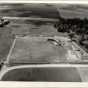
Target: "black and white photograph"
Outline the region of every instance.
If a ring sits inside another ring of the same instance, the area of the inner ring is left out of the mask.
[[[45,3],[4,3],[0,4],[0,81],[16,81],[23,82],[21,81],[30,82],[88,82],[88,5],[79,4],[75,4]]]

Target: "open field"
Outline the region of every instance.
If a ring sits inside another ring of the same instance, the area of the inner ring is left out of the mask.
[[[9,55],[11,55],[8,59],[7,57],[7,61],[10,62],[7,64],[13,64],[13,65],[17,63],[18,64],[23,64],[21,63],[30,64],[28,63],[32,64],[32,63],[36,64],[40,63],[38,64],[45,63],[54,63],[65,62],[66,60],[66,56],[67,52],[66,48],[59,46],[55,46],[52,41],[50,42],[48,41],[49,37],[32,37],[28,36],[26,37],[20,38],[20,37],[16,39],[14,48],[13,49],[11,54]],[[9,61],[8,60],[9,58]]]
[[[0,4],[0,15],[3,16],[13,16],[17,17],[15,16],[20,17],[25,17],[36,16],[40,17],[53,18],[57,18],[55,19],[59,18],[60,15],[65,18],[86,18],[84,17],[88,18],[88,14],[87,16],[88,12],[88,6],[86,5],[76,5],[62,4],[29,4],[31,5],[27,4]]]
[[[1,4],[0,7],[0,16],[4,16],[19,17],[38,17],[53,18],[58,18],[59,14],[55,7],[54,8],[51,4],[50,6],[45,4],[29,4],[31,5],[27,4]]]
[[[29,64],[47,64],[45,63],[51,64],[68,63],[75,63],[73,64],[80,63],[84,63],[84,62],[88,63],[87,58],[84,57],[87,57],[86,53],[80,49],[77,45],[70,41],[71,40],[67,37],[60,36],[52,37],[54,36],[49,37],[48,35],[48,37],[42,36],[38,36],[28,35],[30,36],[18,37],[14,40],[13,45],[9,54],[7,60],[8,65],[14,65]],[[52,39],[56,41],[49,41],[49,39]]]
[[[31,67],[27,68],[29,67],[25,68],[23,67],[19,69],[12,70],[8,72],[7,73],[2,79],[2,81],[26,81],[37,82],[35,81],[40,82],[80,82],[84,81],[80,78],[82,77],[80,76],[78,71],[77,68],[73,67],[69,68],[71,67],[61,67],[63,68],[59,67],[51,67],[53,68],[49,67],[36,67],[38,68],[34,67],[30,68]]]
[[[61,16],[62,17],[67,19],[68,18],[80,18],[81,19],[88,18],[88,5],[80,5],[82,4],[78,5],[74,5],[64,4],[57,5],[59,4],[55,4],[54,7],[56,7]]]

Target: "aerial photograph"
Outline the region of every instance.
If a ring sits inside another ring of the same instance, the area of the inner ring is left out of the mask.
[[[88,82],[88,5],[78,4],[62,4],[58,3],[54,4],[50,3],[35,3],[37,4],[31,3],[3,3],[5,4],[0,4],[0,51],[0,81],[14,81],[45,82]]]

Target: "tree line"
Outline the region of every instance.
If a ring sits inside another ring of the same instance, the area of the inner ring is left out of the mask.
[[[86,48],[88,48],[88,19],[86,18],[82,19],[78,18],[74,18],[70,19],[72,18],[67,19],[63,18],[60,18],[58,23],[57,23],[54,25],[57,29],[58,32],[62,32],[65,33],[65,32],[69,34],[67,35],[69,35],[71,39],[73,39],[77,40],[78,43]],[[74,36],[76,36],[80,37],[78,38]],[[83,42],[86,41],[86,43]]]

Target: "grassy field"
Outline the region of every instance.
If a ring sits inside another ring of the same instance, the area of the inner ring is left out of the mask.
[[[88,5],[80,5],[82,4],[79,5],[75,4],[77,5],[72,4],[74,5],[64,4],[59,4],[61,5],[55,4],[54,6],[56,7],[61,16],[61,17],[66,18],[78,18],[83,19],[84,18],[88,18]]]
[[[16,43],[10,57],[9,58],[9,64],[15,64],[13,63],[17,64],[15,63],[19,64],[26,63],[24,64],[33,63],[51,63],[49,64],[54,63],[56,63],[65,62],[67,59],[66,55],[68,54],[67,51],[66,47],[62,47],[58,45],[59,46],[54,46],[56,45],[52,44],[52,42],[47,41],[48,37],[44,38],[43,37],[39,37],[35,38],[37,37],[33,37],[27,36],[29,37],[20,38],[16,39]]]
[[[49,6],[45,4],[0,4],[0,16],[9,16],[14,17],[12,16],[17,17],[26,17],[35,16],[39,17],[54,18],[58,18],[59,14],[55,7],[51,6],[53,5]]]
[[[45,68],[47,67],[39,68],[40,67],[36,68],[22,68],[9,71],[2,79],[4,81],[24,81],[39,82],[81,82],[82,81],[78,71],[77,72],[77,68],[73,67],[69,68],[71,67],[64,67],[60,68],[62,67],[55,68],[57,67],[53,68],[55,67],[49,68],[50,67]]]

